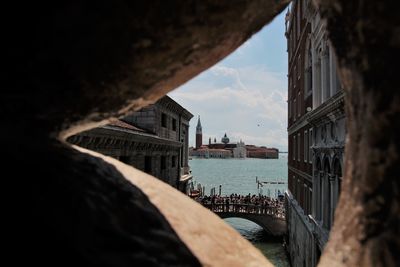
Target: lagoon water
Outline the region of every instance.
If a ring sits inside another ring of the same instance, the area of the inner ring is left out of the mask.
[[[217,195],[219,190],[219,185],[221,185],[221,195],[228,195],[235,193],[244,195],[249,194],[261,194],[274,197],[280,192],[284,192],[287,187],[287,154],[279,154],[280,159],[202,159],[194,158],[189,161],[193,176],[195,187],[200,183],[205,189],[206,194],[209,195],[211,188],[215,188]],[[243,219],[234,218],[224,219],[229,224],[239,232],[244,237],[254,244],[264,255],[268,257],[275,266],[284,267],[288,267],[289,265],[285,252],[282,245],[282,239],[274,239],[266,235],[262,228],[254,223]],[[285,184],[265,184],[258,189],[256,181],[256,177],[261,182],[276,181],[285,182]]]

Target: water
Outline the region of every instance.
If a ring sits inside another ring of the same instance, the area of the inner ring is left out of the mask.
[[[221,195],[229,195],[232,193],[236,193],[244,195],[260,193],[274,197],[278,194],[278,190],[283,193],[287,187],[287,154],[281,154],[279,159],[203,159],[192,158],[189,162],[194,179],[195,185],[199,183],[204,186],[206,194],[210,194],[211,188],[215,187],[217,194],[221,184]],[[225,220],[264,254],[275,266],[282,267],[290,267],[282,244],[282,239],[275,239],[266,235],[262,228],[256,224],[247,220],[236,218],[230,218]],[[258,189],[256,182],[256,176],[259,181],[278,181],[285,182],[285,184],[265,184]]]

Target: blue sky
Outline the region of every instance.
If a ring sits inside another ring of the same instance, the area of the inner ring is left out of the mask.
[[[194,147],[195,139],[195,130],[197,122],[197,116],[200,115],[203,128],[203,143],[208,143],[208,138],[220,140],[226,131],[231,142],[236,142],[242,139],[246,144],[263,145],[269,147],[276,147],[283,151],[287,151],[287,57],[284,19],[286,10],[269,24],[226,58],[170,93],[168,95],[196,116],[190,122],[190,132],[189,145]]]

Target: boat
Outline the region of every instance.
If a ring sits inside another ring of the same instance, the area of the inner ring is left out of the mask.
[[[192,198],[196,198],[196,197],[200,196],[200,191],[198,190],[191,190],[188,195],[188,196]]]

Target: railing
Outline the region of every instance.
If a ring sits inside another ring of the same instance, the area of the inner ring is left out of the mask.
[[[215,213],[237,213],[248,214],[265,215],[269,215],[278,218],[285,219],[285,214],[284,207],[278,206],[261,205],[251,204],[228,203],[202,203],[202,205]]]

